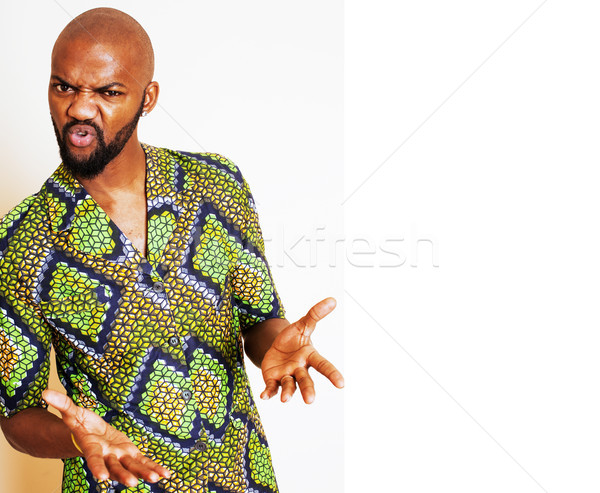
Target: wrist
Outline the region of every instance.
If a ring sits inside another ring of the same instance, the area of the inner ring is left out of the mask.
[[[82,450],[78,444],[72,432],[70,434],[71,440],[73,444],[77,450],[80,454],[81,455],[83,455],[83,451]]]
[[[244,335],[244,348],[246,353],[252,362],[259,368],[261,368],[264,356],[271,347],[273,342],[280,332],[291,324],[286,318],[271,318],[257,324],[250,328]]]

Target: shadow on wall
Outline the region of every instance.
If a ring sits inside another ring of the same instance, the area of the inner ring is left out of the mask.
[[[42,459],[32,457],[14,450],[8,443],[1,432],[0,435],[0,459],[1,469],[0,492],[7,493],[57,493],[61,490],[62,470],[62,461],[58,459]],[[54,352],[51,356],[52,365],[49,388],[63,392],[65,391],[57,377],[54,358]]]

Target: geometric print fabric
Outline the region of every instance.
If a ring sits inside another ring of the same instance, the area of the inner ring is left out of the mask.
[[[244,365],[242,332],[268,318],[285,316],[264,255],[264,244],[250,189],[235,165],[221,156],[208,153],[190,154],[143,145],[147,160],[146,190],[148,207],[148,250],[145,258],[61,164],[39,192],[9,212],[0,225],[0,412],[7,417],[27,407],[45,405],[40,394],[47,386],[50,344],[55,346],[59,376],[69,395],[80,405],[92,410],[129,436],[144,453],[174,471],[170,479],[129,489],[108,481],[97,484],[81,458],[65,459],[63,491],[87,491],[258,492],[278,491],[266,438],[252,397]]]

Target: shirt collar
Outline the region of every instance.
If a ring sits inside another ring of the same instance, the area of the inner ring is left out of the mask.
[[[78,216],[76,212],[77,205],[86,200],[93,200],[82,185],[65,166],[62,162],[44,185],[41,191],[46,203],[50,225],[53,231],[58,232],[66,231],[77,226]],[[172,152],[162,148],[155,147],[142,143],[142,147],[146,155],[146,192],[148,201],[158,200],[164,202],[173,201],[194,183],[193,176],[187,173],[184,167],[180,166]]]

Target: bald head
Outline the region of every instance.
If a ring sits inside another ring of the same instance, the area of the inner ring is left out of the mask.
[[[154,54],[150,38],[144,29],[135,19],[121,11],[110,8],[97,8],[85,12],[73,19],[62,31],[56,41],[52,53],[52,60],[54,65],[55,57],[60,55],[62,49],[67,45],[79,44],[79,46],[100,47],[120,64],[143,86],[147,85],[152,79],[154,71]]]
[[[48,92],[49,108],[63,162],[73,175],[83,180],[93,180],[100,176],[109,164],[138,162],[140,169],[145,170],[145,157],[137,136],[137,127],[140,116],[149,113],[155,107],[159,91],[158,83],[152,80],[154,64],[152,45],[146,32],[132,17],[116,9],[100,8],[85,12],[71,21],[60,34],[53,48],[51,70]]]

